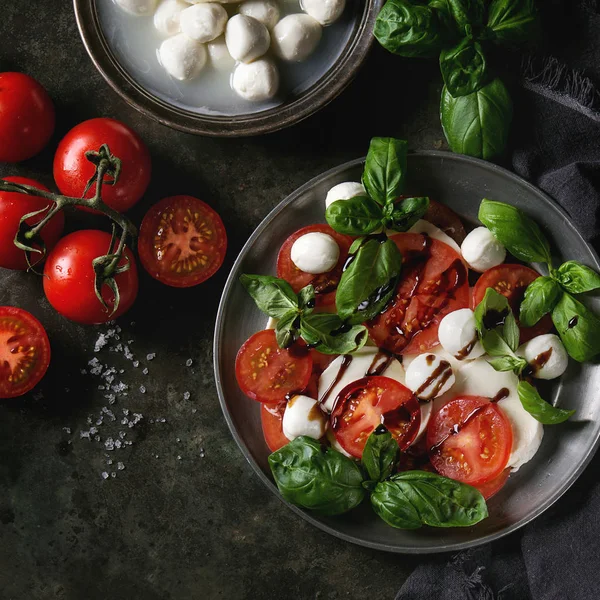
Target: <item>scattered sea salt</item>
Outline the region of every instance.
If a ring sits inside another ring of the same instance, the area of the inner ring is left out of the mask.
[[[149,371],[148,368],[144,368],[142,372],[143,372],[144,375],[147,375]]]
[[[147,354],[146,358],[148,361],[152,361],[156,356],[156,353],[150,353],[148,354]]]
[[[186,364],[187,367],[191,367],[193,363],[193,361],[191,358],[187,360],[185,364]]]
[[[145,394],[146,392],[146,387],[143,385],[142,384],[139,388],[140,393]]]
[[[109,475],[106,471],[103,471],[101,474],[102,479],[108,479]]]
[[[124,470],[125,468],[125,466],[123,462],[118,462],[117,465],[117,469],[120,470]]]
[[[191,396],[191,393],[189,391],[185,391],[183,395],[183,399],[185,400],[189,400]]]

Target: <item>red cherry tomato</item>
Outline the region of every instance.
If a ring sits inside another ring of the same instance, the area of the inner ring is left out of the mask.
[[[21,396],[33,388],[44,376],[49,366],[51,353],[49,339],[43,326],[35,317],[26,311],[16,307],[4,306],[0,308],[0,398],[4,399]]]
[[[282,349],[278,346],[274,330],[262,330],[250,337],[241,347],[236,358],[236,377],[239,385],[244,394],[257,401],[271,404],[285,400],[287,394],[304,390],[308,383],[312,372],[312,357],[305,347],[298,345],[294,346],[290,349]]]
[[[451,208],[434,200],[430,200],[430,206],[423,219],[433,224],[445,233],[460,245],[464,240],[466,236],[466,232],[461,219]]]
[[[33,157],[43,149],[51,138],[55,124],[55,113],[52,101],[44,88],[34,79],[22,73],[6,72],[0,74],[0,162],[19,162]]]
[[[427,441],[431,463],[441,475],[476,486],[489,482],[499,476],[506,467],[512,448],[513,437],[511,424],[498,405],[485,398],[477,396],[460,396],[446,403],[431,419],[427,429]]]
[[[125,212],[139,201],[149,185],[151,173],[151,161],[149,152],[145,144],[133,130],[126,125],[116,120],[107,118],[96,118],[81,123],[70,130],[60,143],[54,158],[53,171],[55,182],[63,195],[78,197],[83,196],[86,185],[95,172],[95,167],[84,155],[89,151],[98,151],[103,144],[107,145],[111,153],[121,160],[121,171],[116,185],[104,185],[102,189],[102,198],[107,205],[119,212]],[[92,186],[85,197],[90,198],[94,193],[96,186]]]
[[[335,355],[329,355],[323,354],[314,349],[310,349],[310,353],[313,360],[313,364],[311,376],[308,384],[304,392],[305,394],[314,399],[318,399],[318,386],[319,380],[322,374],[336,357]]]
[[[540,277],[539,273],[528,267],[517,264],[502,264],[483,273],[477,282],[473,290],[473,309],[484,299],[487,288],[492,288],[507,298],[514,314],[518,321],[521,304],[527,287],[536,279]],[[520,343],[524,343],[537,336],[547,333],[552,330],[553,325],[549,313],[532,327],[520,327]]]
[[[331,427],[338,442],[348,453],[357,458],[361,458],[365,444],[370,434],[381,424],[388,429],[402,450],[407,449],[418,433],[420,422],[420,408],[418,400],[410,390],[395,380],[382,376],[374,376],[360,379],[346,386],[337,397],[330,419]]]
[[[302,228],[294,233],[285,241],[280,250],[277,261],[277,277],[287,280],[297,294],[305,286],[312,284],[315,288],[317,306],[328,306],[335,303],[335,293],[341,277],[343,267],[348,257],[348,251],[353,241],[351,237],[336,232],[327,224],[316,224]],[[306,234],[314,232],[325,233],[334,238],[340,249],[340,254],[337,265],[329,272],[316,275],[299,270],[291,259],[291,249],[296,240]]]
[[[9,269],[24,270],[28,268],[25,252],[14,245],[14,238],[19,228],[20,220],[24,215],[38,211],[50,206],[52,202],[40,197],[10,192],[0,192],[0,267]],[[42,238],[48,252],[52,249],[62,234],[64,227],[64,214],[60,211],[46,224],[41,233]],[[37,181],[17,176],[5,177],[5,181],[26,184],[45,191],[49,191],[46,187]],[[39,222],[47,212],[26,220],[29,225]],[[32,252],[31,259],[32,263],[38,262],[42,256]]]
[[[400,233],[391,237],[401,251],[403,258],[402,274],[395,298],[385,311],[367,323],[370,336],[377,345],[392,352],[410,355],[422,353],[439,344],[438,335],[439,323],[445,315],[458,309],[468,307],[470,295],[466,268],[459,254],[446,244],[421,234]]]
[[[502,489],[506,482],[512,469],[508,468],[503,471],[498,476],[491,480],[485,483],[475,486],[479,490],[486,500],[487,500],[496,494]]]
[[[261,404],[261,420],[264,437],[267,445],[272,453],[289,443],[290,440],[283,434],[283,429],[282,422],[287,403],[284,401],[276,404]]]
[[[62,315],[76,322],[84,324],[95,324],[104,323],[123,315],[133,304],[137,296],[138,288],[138,276],[136,263],[132,253],[127,247],[119,266],[123,266],[129,260],[130,269],[114,277],[120,292],[120,301],[117,311],[111,315],[102,305],[96,296],[94,286],[94,273],[92,262],[95,258],[108,254],[112,237],[107,233],[96,230],[82,230],[70,234],[61,239],[49,255],[45,264],[43,284],[46,295],[51,305]],[[110,308],[114,307],[115,300],[113,292],[105,285],[102,289],[102,297]]]
[[[153,206],[144,217],[140,230],[138,250],[142,265],[151,276],[165,284],[175,287],[191,287],[203,282],[212,276],[221,266],[225,257],[227,246],[227,235],[221,218],[209,205],[193,197],[183,195],[165,198]]]

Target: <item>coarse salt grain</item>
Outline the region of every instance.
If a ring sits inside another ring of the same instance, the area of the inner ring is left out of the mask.
[[[108,479],[109,475],[106,471],[103,471],[101,474],[102,479]]]

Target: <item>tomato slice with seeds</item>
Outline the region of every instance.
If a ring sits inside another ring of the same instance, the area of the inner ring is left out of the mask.
[[[0,308],[0,398],[4,399],[21,396],[33,388],[44,376],[49,366],[51,353],[49,339],[43,326],[35,317],[26,311],[16,307],[4,306]]]
[[[182,195],[165,198],[153,206],[144,217],[140,230],[138,249],[142,265],[151,276],[169,286],[182,288],[194,286],[210,278],[221,266],[225,257],[227,246],[227,235],[221,218],[210,206],[198,199],[191,196]]]
[[[286,396],[293,392],[297,393],[305,389],[311,376],[313,361],[311,354],[305,346],[295,345],[288,349],[282,349],[278,346],[274,330],[262,330],[250,337],[241,347],[236,358],[236,377],[241,390],[249,397],[260,402],[269,403],[275,403],[285,400]]]
[[[484,397],[476,396],[460,396],[450,401],[439,410],[431,419],[427,429],[427,441],[431,463],[441,475],[476,486],[489,482],[499,476],[506,467],[512,448],[513,437],[511,423],[497,404]]]
[[[284,401],[276,404],[261,404],[261,421],[265,442],[272,453],[291,442],[283,433],[283,417],[287,403]]]
[[[330,419],[331,427],[338,442],[348,453],[357,458],[361,458],[367,439],[373,430],[382,424],[388,429],[402,450],[407,449],[417,435],[420,424],[420,410],[419,401],[409,389],[395,380],[384,376],[373,376],[360,379],[346,386],[337,397]]]
[[[487,288],[492,288],[506,297],[517,320],[526,289],[533,281],[541,276],[538,272],[528,267],[518,264],[503,264],[488,270],[481,275],[473,290],[473,309],[484,299]],[[552,330],[553,325],[550,315],[548,314],[532,327],[520,327],[520,343],[524,343],[537,336],[545,334]]]
[[[348,251],[353,241],[351,237],[336,232],[328,224],[316,224],[302,228],[294,233],[285,241],[280,250],[277,261],[277,277],[287,280],[297,294],[304,287],[311,284],[315,287],[316,297],[316,306],[329,306],[335,303],[335,293],[343,271],[343,267],[348,257]],[[291,249],[295,241],[304,235],[314,232],[324,233],[334,238],[340,249],[340,255],[336,266],[329,272],[317,275],[304,272],[297,268],[291,259]]]

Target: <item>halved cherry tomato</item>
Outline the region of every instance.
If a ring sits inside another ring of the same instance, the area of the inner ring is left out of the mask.
[[[438,331],[440,321],[448,313],[468,306],[470,295],[466,268],[459,254],[446,244],[422,234],[401,233],[391,237],[403,254],[403,264],[401,278],[395,297],[386,310],[367,324],[370,336],[377,345],[392,352],[410,355],[422,353],[439,344]]]
[[[289,443],[290,440],[283,434],[283,429],[282,422],[287,403],[284,401],[276,404],[261,404],[261,420],[264,437],[267,445],[272,453]]]
[[[337,440],[348,453],[357,458],[361,458],[368,436],[382,423],[390,432],[402,450],[406,449],[416,437],[420,424],[420,408],[418,400],[410,390],[395,380],[382,376],[374,376],[360,379],[346,386],[337,397],[330,419],[331,426]]]
[[[466,232],[461,219],[452,209],[445,205],[434,200],[430,199],[430,206],[423,219],[430,222],[440,229],[460,245],[464,240],[466,236]]]
[[[473,309],[484,299],[487,288],[492,288],[507,298],[517,321],[526,288],[541,275],[529,267],[517,264],[502,264],[483,273],[477,282],[473,290]],[[520,343],[525,343],[534,337],[550,332],[553,326],[549,313],[532,327],[520,327]]]
[[[328,306],[335,303],[335,293],[342,274],[343,267],[348,257],[348,251],[353,241],[351,237],[336,232],[327,224],[316,224],[302,228],[287,238],[280,250],[277,261],[277,277],[287,280],[297,294],[304,287],[311,284],[315,287],[317,306]],[[337,265],[329,272],[316,275],[299,270],[291,259],[291,249],[295,241],[304,235],[313,232],[324,233],[334,238],[340,249],[340,254]]]
[[[513,437],[511,424],[498,405],[485,398],[477,396],[460,396],[450,401],[431,417],[427,430],[427,441],[431,463],[441,475],[476,486],[486,483],[498,477],[506,467],[512,448]]]
[[[486,500],[487,500],[496,494],[502,489],[506,482],[512,469],[508,468],[503,471],[498,476],[491,480],[485,483],[474,486],[479,490]]]
[[[144,217],[140,230],[138,249],[142,265],[151,276],[165,284],[175,287],[191,287],[203,282],[212,276],[221,266],[225,257],[227,246],[227,235],[221,218],[210,206],[193,196],[182,195],[165,198],[153,206]]]
[[[278,346],[274,330],[262,330],[250,337],[242,346],[238,352],[236,359],[236,377],[239,385],[244,394],[255,400],[266,403],[276,403],[284,400],[289,393],[300,392],[305,389],[311,376],[313,360],[306,347],[296,345],[289,349],[282,349]]]
[[[49,339],[43,326],[35,317],[26,311],[19,308],[4,305],[0,310],[0,399],[12,398],[20,396],[32,389],[44,376],[49,366],[51,353]]]

